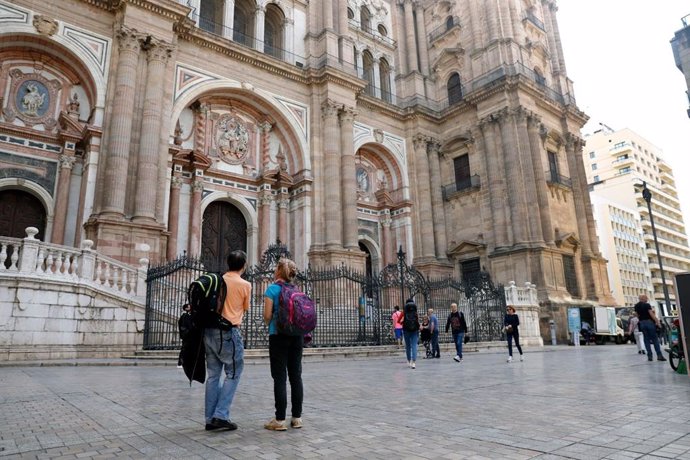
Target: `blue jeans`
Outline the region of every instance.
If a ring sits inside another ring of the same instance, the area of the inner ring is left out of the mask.
[[[224,420],[230,420],[230,407],[237,389],[243,369],[243,359],[244,351],[243,344],[239,328],[233,328],[229,331],[222,331],[210,328],[205,330],[204,340],[206,353],[207,377],[205,389],[205,413],[206,423],[210,423],[212,417]],[[220,379],[223,369],[226,375],[221,385]]]
[[[463,356],[462,351],[464,340],[465,333],[463,332],[459,332],[457,333],[453,333],[453,339],[456,349],[456,353],[458,357],[462,359]]]
[[[659,341],[656,330],[656,326],[654,322],[650,320],[644,320],[639,322],[639,327],[644,337],[644,342],[648,358],[648,359],[652,359],[652,354],[650,341],[653,342],[656,353],[658,357],[662,356]]]
[[[405,343],[405,349],[408,362],[409,361],[416,361],[417,356],[418,344],[418,340],[419,336],[418,331],[408,331],[404,330],[403,332]]]
[[[440,355],[439,338],[439,331],[435,330],[432,334],[431,338],[431,342],[432,352],[433,357],[439,357]]]

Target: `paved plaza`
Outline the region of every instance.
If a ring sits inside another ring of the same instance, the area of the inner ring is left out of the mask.
[[[505,353],[469,353],[462,364],[455,363],[448,354],[438,360],[420,360],[416,370],[408,369],[403,356],[358,360],[338,360],[304,363],[305,398],[304,429],[269,433],[261,427],[273,414],[272,384],[267,363],[247,364],[232,411],[232,419],[241,427],[235,432],[205,432],[203,424],[203,386],[195,382],[190,390],[181,370],[171,367],[0,367],[0,458],[140,458],[221,459],[327,458],[566,459],[625,459],[690,458],[690,378],[673,373],[667,363],[648,362],[630,346],[611,346],[563,348],[528,351],[525,362],[505,363]]]

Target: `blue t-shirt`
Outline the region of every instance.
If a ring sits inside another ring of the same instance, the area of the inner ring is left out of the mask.
[[[277,335],[277,326],[276,319],[278,312],[279,302],[279,298],[281,290],[281,286],[277,284],[270,284],[266,290],[264,296],[272,300],[273,304],[273,314],[268,327],[269,331],[269,335]]]
[[[435,314],[430,317],[430,327],[432,323],[433,325],[433,329],[434,333],[438,333],[439,331],[439,327],[438,320]]]

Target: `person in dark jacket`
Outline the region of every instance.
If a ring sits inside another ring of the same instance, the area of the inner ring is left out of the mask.
[[[457,362],[462,362],[463,358],[462,347],[463,349],[464,338],[467,331],[467,325],[463,312],[458,312],[458,308],[456,303],[451,303],[451,312],[448,317],[445,328],[446,333],[451,329],[453,340],[456,350],[456,355],[453,359]]]
[[[651,344],[653,344],[656,352],[658,361],[667,361],[663,355],[661,350],[657,333],[657,329],[661,324],[652,306],[648,303],[648,299],[647,295],[643,294],[638,297],[639,302],[634,307],[639,319],[639,328],[643,334],[648,361],[653,361],[653,357],[652,353]]]
[[[187,340],[193,327],[193,324],[191,312],[191,306],[187,303],[183,305],[183,312],[178,321],[178,326],[179,336],[182,342],[182,346],[178,358],[178,368],[182,368],[185,341]]]
[[[420,324],[418,314],[417,307],[412,298],[409,298],[406,303],[403,310],[403,320],[402,318],[404,340],[405,342],[406,355],[408,362],[408,366],[414,370],[416,367],[416,363]]]
[[[513,354],[512,345],[513,340],[515,340],[515,344],[520,356],[520,361],[524,361],[523,353],[519,341],[519,318],[514,307],[511,305],[507,305],[507,312],[504,318],[504,330],[507,337],[509,356],[506,362],[511,363]]]

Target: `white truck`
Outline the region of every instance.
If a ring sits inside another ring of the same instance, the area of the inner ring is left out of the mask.
[[[622,321],[616,314],[615,308],[611,307],[580,307],[580,318],[584,328],[585,321],[591,326],[591,330],[595,343],[599,345],[609,341],[613,341],[617,344],[621,344],[626,342],[626,336],[623,328]]]

